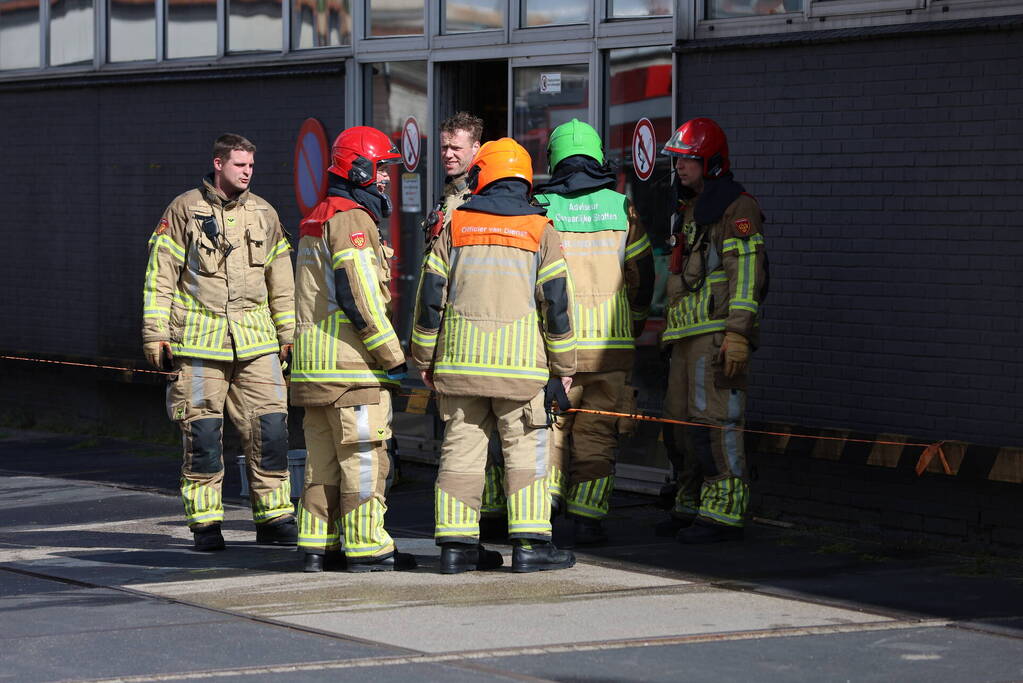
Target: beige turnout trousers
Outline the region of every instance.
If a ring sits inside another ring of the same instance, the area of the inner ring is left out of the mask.
[[[181,483],[181,492],[188,523],[192,527],[221,521],[223,517],[222,490],[224,471],[222,436],[225,411],[240,433],[245,456],[253,518],[256,523],[262,523],[293,512],[287,462],[288,440],[286,387],[277,354],[267,354],[254,359],[238,361],[219,361],[180,357],[174,359],[175,374],[167,382],[167,406],[169,417],[180,425],[182,431],[184,458]]]
[[[567,500],[567,513],[599,520],[607,515],[612,490],[617,442],[617,418],[584,413],[571,413],[560,418],[554,430],[551,465],[552,493]],[[626,370],[603,372],[585,372],[574,375],[568,397],[572,407],[611,412],[616,410],[627,379]]]
[[[446,423],[435,495],[436,542],[477,543],[479,536],[479,519],[489,436],[495,426],[499,434],[504,459],[509,538],[549,540],[551,534],[549,493],[547,471],[552,431],[548,429],[542,390],[529,401],[525,402],[497,398],[441,395],[438,400],[441,416]]]
[[[387,555],[394,551],[394,542],[384,527],[386,481],[391,467],[385,444],[391,437],[392,404],[390,392],[381,390],[378,403],[346,407],[324,406],[305,407],[304,427],[307,449],[304,489],[298,515],[299,530],[298,545],[301,550],[315,555],[340,549],[343,536],[346,557],[355,560]]]

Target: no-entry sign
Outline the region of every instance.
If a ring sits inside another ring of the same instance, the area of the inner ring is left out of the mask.
[[[632,149],[633,165],[636,176],[641,180],[645,181],[650,178],[654,167],[656,142],[654,128],[650,120],[642,117],[637,123],[634,132],[632,142]]]
[[[329,151],[326,132],[322,123],[317,118],[308,118],[303,122],[297,138],[293,160],[295,196],[301,214],[304,218],[326,196],[327,186],[327,169],[329,165]]]
[[[419,125],[415,117],[411,116],[405,121],[402,132],[401,147],[402,160],[406,169],[410,172],[414,171],[418,165],[421,154],[421,137]]]

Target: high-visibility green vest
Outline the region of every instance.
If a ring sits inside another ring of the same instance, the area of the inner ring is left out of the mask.
[[[557,231],[570,232],[595,232],[609,230],[624,231],[628,229],[625,195],[606,188],[591,192],[580,193],[572,196],[565,196],[557,194],[539,194],[535,196],[539,204],[547,206],[547,217],[551,219]]]

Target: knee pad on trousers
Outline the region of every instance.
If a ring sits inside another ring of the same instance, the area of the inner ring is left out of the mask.
[[[269,471],[282,471],[287,469],[288,436],[287,413],[275,413],[259,416],[261,447],[261,456],[259,465],[261,469]]]
[[[190,440],[190,460],[189,470],[194,473],[201,474],[213,474],[223,470],[222,447],[223,418],[204,418],[189,422]]]

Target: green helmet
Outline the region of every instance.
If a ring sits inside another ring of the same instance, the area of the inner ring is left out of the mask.
[[[567,157],[575,155],[583,155],[593,158],[599,163],[603,163],[604,159],[601,138],[593,127],[575,118],[568,122],[560,125],[552,131],[547,148],[549,169],[552,173],[558,164]]]

